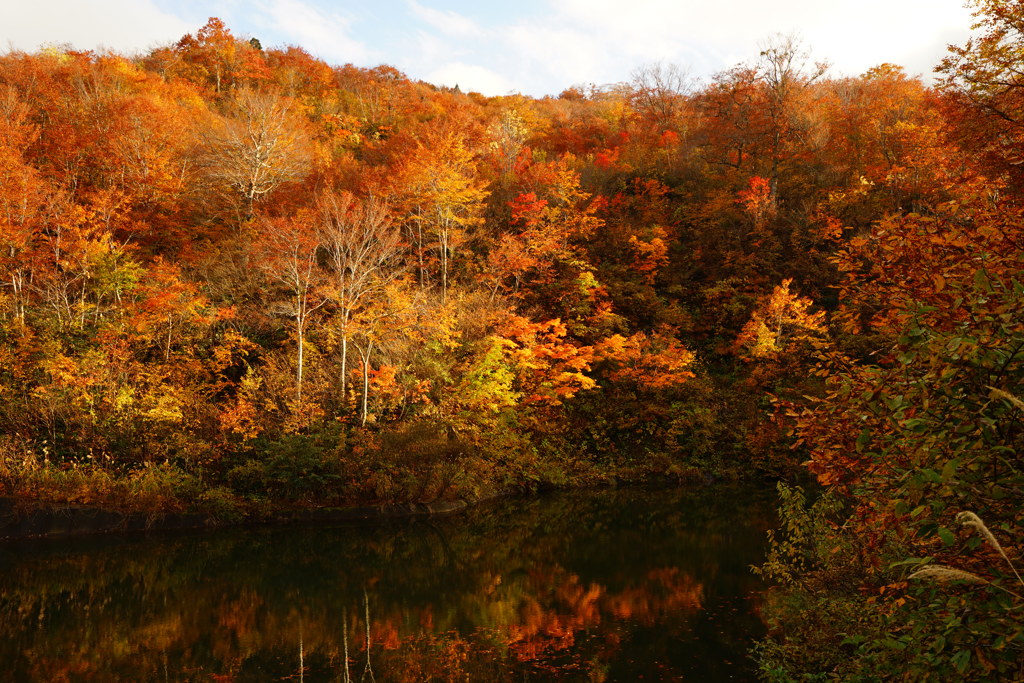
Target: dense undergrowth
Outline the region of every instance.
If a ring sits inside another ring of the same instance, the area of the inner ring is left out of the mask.
[[[816,381],[799,375],[827,330],[811,299],[827,297],[835,238],[817,228],[834,193],[869,174],[883,186],[864,201],[896,207],[921,193],[883,174],[883,141],[858,162],[806,140],[808,130],[851,145],[861,128],[828,131],[813,119],[853,91],[859,107],[875,106],[877,92],[891,92],[899,117],[905,99],[924,103],[930,95],[920,83],[887,66],[860,78],[822,79],[793,40],[782,39],[758,61],[697,90],[674,66],[645,66],[631,83],[567,90],[556,98],[484,97],[413,81],[391,68],[330,67],[297,48],[265,49],[212,19],[195,34],[136,58],[58,49],[0,55],[0,462],[4,494],[35,504],[83,503],[143,510],[197,510],[229,515],[266,508],[472,498],[486,492],[662,478],[681,480],[792,472],[797,461],[773,419],[770,396],[814,393]]]
[[[1020,143],[1019,57],[1023,40],[1021,7],[983,0],[975,3],[978,35],[940,64],[952,138],[965,147],[981,172],[953,200],[918,212],[885,218],[836,259],[844,274],[834,326],[859,343],[825,350],[816,371],[826,380],[826,392],[793,411],[798,439],[810,453],[809,467],[824,487],[824,495],[808,507],[801,491],[783,487],[782,525],[772,540],[773,549],[761,572],[779,584],[771,594],[767,615],[771,632],[757,650],[766,681],[1007,681],[1024,679],[1024,583],[1021,579],[1024,423],[1024,220],[1020,206],[1019,168],[1009,148]]]
[[[1024,13],[1007,2],[976,0],[979,35],[944,61],[935,88],[886,63],[856,77],[831,76],[792,39],[776,38],[756,59],[697,84],[665,64],[640,68],[631,83],[570,88],[554,98],[488,97],[411,81],[392,68],[329,67],[295,46],[279,50],[233,36],[217,19],[177,43],[134,58],[57,49],[0,57],[0,493],[28,505],[83,504],[155,513],[195,511],[228,521],[281,509],[475,498],[495,492],[630,481],[815,475],[824,495],[809,508],[797,489],[783,489],[783,522],[762,575],[776,582],[764,614],[773,630],[757,651],[769,680],[946,680],[1009,680],[1023,676],[1020,567],[1024,325],[1021,61]]]

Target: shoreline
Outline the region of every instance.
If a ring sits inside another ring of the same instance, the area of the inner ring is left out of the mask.
[[[472,500],[439,501],[426,503],[391,504],[282,510],[260,515],[248,515],[237,521],[229,521],[200,513],[163,513],[121,512],[93,506],[72,505],[26,508],[21,500],[0,496],[0,543],[20,540],[74,538],[86,536],[145,532],[209,530],[237,527],[295,524],[342,523],[364,523],[406,520],[457,515],[472,507],[514,494],[497,493]]]
[[[44,504],[9,496],[0,496],[0,544],[21,540],[75,538],[88,536],[170,531],[194,531],[295,524],[368,523],[410,520],[452,516],[496,500],[518,496],[537,496],[549,491],[615,488],[626,486],[650,486],[655,488],[705,485],[713,481],[737,481],[729,477],[698,480],[682,478],[646,477],[638,479],[613,479],[599,483],[592,481],[582,485],[540,487],[534,490],[522,489],[489,492],[471,499],[464,498],[442,501],[349,506],[345,507],[316,507],[245,512],[239,519],[229,519],[202,512],[129,512],[88,505]]]

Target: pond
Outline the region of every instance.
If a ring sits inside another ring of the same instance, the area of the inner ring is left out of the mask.
[[[764,629],[758,616],[760,584],[748,568],[761,560],[774,505],[774,497],[751,489],[713,486],[689,491],[628,489],[579,492],[489,503],[456,517],[396,524],[281,527],[172,535],[165,534],[6,543],[0,547],[0,674],[16,681],[347,681],[756,681],[747,650]]]

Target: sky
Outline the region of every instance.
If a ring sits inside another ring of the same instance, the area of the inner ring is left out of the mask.
[[[220,17],[237,37],[257,37],[265,47],[298,45],[331,64],[392,65],[414,79],[494,96],[517,92],[532,96],[556,95],[571,86],[604,85],[628,80],[637,68],[657,62],[681,66],[694,78],[705,81],[718,72],[755,59],[773,35],[796,35],[814,61],[828,60],[832,75],[858,75],[885,61],[904,66],[909,74],[929,77],[949,45],[965,42],[972,19],[962,0],[459,0],[0,0],[0,50],[33,51],[44,45],[70,45],[78,49],[109,49],[124,53],[142,53],[196,31],[212,16]]]

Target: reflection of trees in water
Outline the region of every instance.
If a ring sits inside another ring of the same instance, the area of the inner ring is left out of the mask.
[[[761,530],[687,515],[686,500],[674,494],[653,507],[638,493],[613,493],[512,503],[465,518],[391,528],[274,529],[157,541],[141,538],[82,543],[90,551],[74,552],[50,543],[8,549],[0,558],[0,656],[18,680],[123,680],[162,679],[167,671],[171,680],[259,680],[280,679],[368,681],[545,679],[554,677],[602,680],[614,661],[656,637],[675,643],[702,620],[702,608],[721,591],[753,586],[744,569],[759,558],[734,550],[759,546]]]
[[[499,630],[511,655],[515,660],[539,671],[564,672],[584,669],[584,663],[609,663],[621,645],[624,631],[622,624],[633,623],[651,626],[657,623],[686,622],[701,608],[702,586],[694,577],[681,573],[677,567],[653,569],[623,590],[614,593],[599,583],[584,583],[579,576],[553,565],[537,569],[531,573],[528,590],[524,591],[517,619]]]

